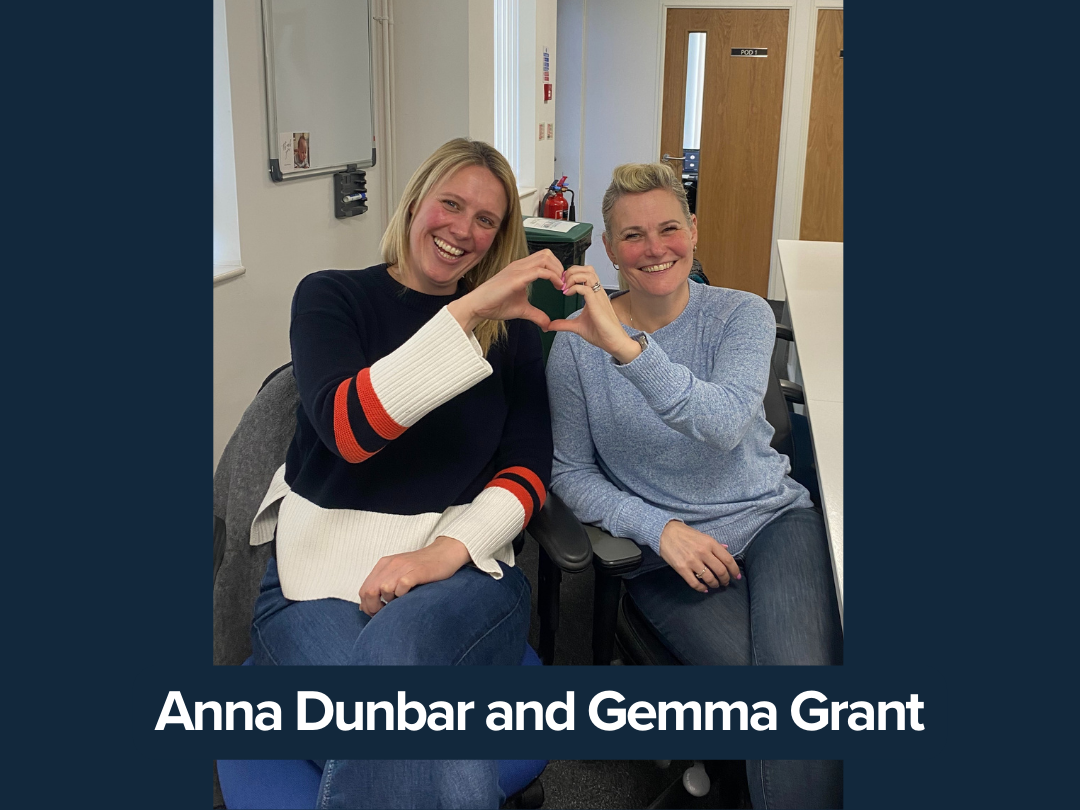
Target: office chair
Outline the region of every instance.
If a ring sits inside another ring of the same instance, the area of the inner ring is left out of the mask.
[[[794,405],[805,405],[804,393],[801,386],[782,377],[786,372],[786,360],[789,350],[780,352],[781,341],[789,345],[794,343],[794,336],[791,327],[777,322],[777,340],[773,361],[773,369],[787,405],[793,454],[789,455],[792,468],[791,477],[807,488],[814,504],[820,507],[821,499],[809,422],[806,414],[795,412]],[[784,365],[777,363],[780,357],[784,357]]]
[[[250,626],[260,583],[270,555],[269,544],[250,546],[250,525],[275,471],[283,463],[295,429],[299,397],[290,362],[268,375],[225,448],[214,477],[214,664],[219,665],[241,665],[251,658]],[[306,795],[312,764],[284,762],[276,772],[277,765],[230,761],[221,768],[223,797],[236,796],[234,806],[253,807],[314,806],[315,794],[312,790],[310,804],[261,804],[258,781],[267,779],[266,768],[278,775],[271,782],[284,802],[292,802],[297,790]],[[515,807],[538,807],[543,800],[542,786],[536,781],[547,761],[499,761],[500,783]],[[542,553],[573,570],[584,570],[591,562],[591,550],[568,508],[548,509],[547,520],[560,527],[573,520],[579,532],[557,532]],[[526,645],[524,665],[541,664],[534,651]],[[522,552],[524,533],[514,540],[515,553]]]
[[[665,808],[679,808],[683,810],[717,808],[751,808],[751,802],[744,761],[721,760],[717,761],[695,761],[649,804],[649,810],[661,810]],[[658,767],[667,768],[672,761],[655,761]]]

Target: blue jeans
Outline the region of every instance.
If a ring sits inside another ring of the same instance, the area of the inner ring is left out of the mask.
[[[748,760],[746,766],[752,804],[755,810],[773,810],[785,808],[797,808],[801,810],[829,810],[843,807],[843,761],[790,760],[768,761]]]
[[[498,783],[498,770],[496,761],[444,760],[331,760],[317,763],[324,769],[316,806],[321,809],[358,808],[386,808],[392,810],[443,808],[499,808],[505,799]]]
[[[499,581],[469,565],[446,580],[419,586],[386,606],[371,618],[354,603],[334,598],[294,602],[282,596],[275,559],[270,560],[256,603],[251,635],[255,665],[521,665],[530,621],[530,585],[520,569],[501,564],[504,576]],[[504,798],[500,789],[495,761],[434,760],[331,760],[319,763],[323,770],[317,808],[499,808]]]
[[[762,528],[738,560],[743,578],[704,594],[691,589],[674,569],[667,567],[624,581],[629,595],[669,650],[686,665],[838,665],[843,663],[843,639],[824,522],[820,513],[811,509],[795,509],[780,515]],[[818,761],[747,761],[748,776],[754,808],[801,807],[837,807],[842,805],[842,763]]]

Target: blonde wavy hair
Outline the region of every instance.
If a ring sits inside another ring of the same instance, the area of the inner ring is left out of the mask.
[[[409,181],[380,243],[381,258],[389,265],[410,265],[409,236],[416,206],[443,180],[466,166],[482,166],[488,169],[502,185],[507,198],[508,206],[492,244],[478,264],[469,270],[460,281],[469,291],[484,283],[512,262],[525,257],[528,250],[516,180],[510,165],[496,149],[484,142],[459,137],[440,147],[418,168]],[[486,357],[491,346],[506,336],[506,327],[503,321],[483,320],[473,331]]]
[[[602,199],[602,215],[604,223],[604,231],[608,241],[612,241],[612,214],[615,204],[626,195],[644,193],[659,189],[666,190],[673,194],[679,203],[687,225],[691,225],[691,214],[683,185],[680,177],[671,166],[663,163],[631,163],[618,166],[613,170],[612,180]],[[619,285],[622,290],[629,289],[621,270],[618,270]]]

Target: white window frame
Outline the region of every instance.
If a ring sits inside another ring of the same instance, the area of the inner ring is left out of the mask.
[[[520,0],[494,0],[495,67],[494,72],[494,145],[506,158],[517,177],[521,177],[519,38],[520,16]]]
[[[241,261],[238,219],[235,160],[228,53],[225,0],[214,0],[213,43],[213,170],[214,174],[213,197],[214,230],[213,243],[213,275],[215,284],[243,274],[244,268]]]

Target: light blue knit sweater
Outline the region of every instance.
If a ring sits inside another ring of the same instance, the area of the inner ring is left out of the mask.
[[[546,368],[555,447],[551,488],[583,522],[598,525],[611,534],[630,538],[656,552],[665,523],[676,518],[728,545],[733,556],[744,551],[760,528],[784,510],[812,506],[807,490],[787,476],[790,461],[769,446],[774,431],[765,419],[763,405],[775,336],[775,317],[768,303],[754,294],[690,282],[689,304],[675,321],[650,335],[647,348],[630,363],[619,367],[609,355],[570,332],[556,335]]]

